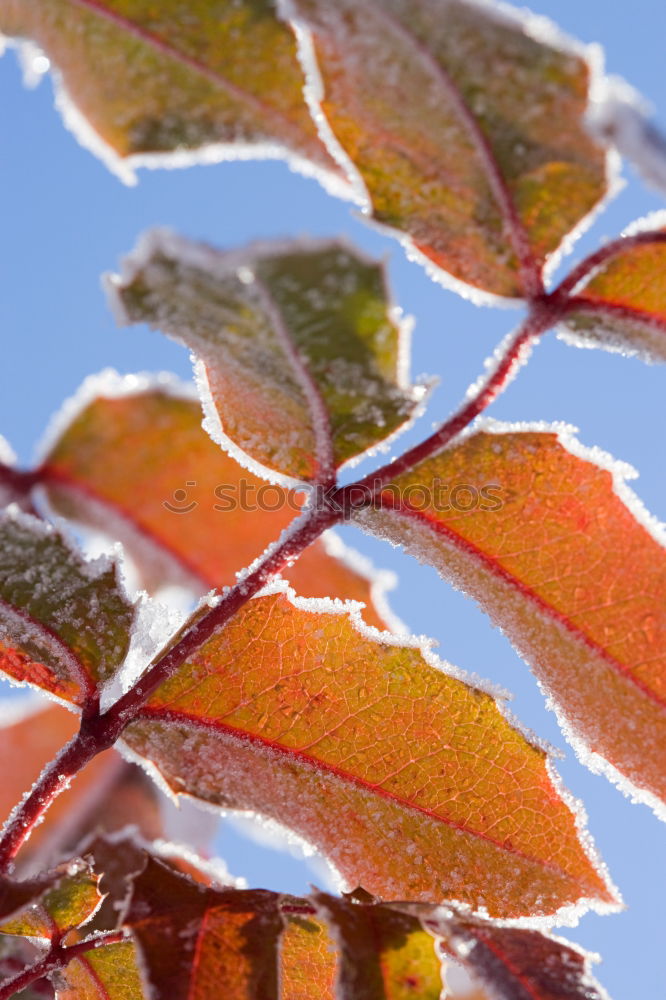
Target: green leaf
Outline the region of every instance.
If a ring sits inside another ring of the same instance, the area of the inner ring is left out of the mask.
[[[174,154],[174,163],[208,162],[240,155],[291,155],[298,166],[325,171],[330,182],[341,184],[338,168],[322,145],[302,95],[303,79],[291,30],[277,19],[271,0],[199,0],[187,4],[186,17],[180,0],[74,0],[5,0],[0,9],[0,30],[8,35],[34,39],[60,72],[67,96],[92,128],[78,126],[83,142],[94,149],[126,179],[133,180],[132,166],[147,162],[162,162],[162,154]],[[127,166],[117,158],[130,158]]]
[[[125,264],[122,277],[112,279],[112,296],[124,322],[148,322],[188,346],[201,360],[199,375],[205,391],[206,429],[221,445],[241,450],[258,470],[269,470],[289,480],[328,481],[337,468],[375,448],[411,420],[424,391],[407,383],[401,341],[403,330],[389,304],[383,268],[340,242],[301,242],[256,246],[243,252],[223,253],[158,230],[148,235]]]
[[[309,62],[311,94],[321,94],[319,107],[363,187],[371,217],[407,235],[407,250],[418,251],[429,264],[480,291],[511,297],[538,293],[537,273],[607,191],[605,156],[584,128],[591,72],[583,47],[571,45],[539,21],[504,7],[451,0],[374,0],[361,4],[351,0],[285,0],[284,7],[301,28],[302,57]]]
[[[61,936],[87,922],[97,910],[102,898],[98,889],[98,879],[87,866],[75,861],[62,871],[55,885],[49,889],[36,901],[0,924],[0,933],[34,938],[49,939],[55,935]]]
[[[72,549],[63,536],[42,522],[11,509],[0,516],[0,669],[13,678],[43,688],[63,699],[79,705],[115,674],[127,654],[135,610],[121,589],[115,565],[104,560],[88,563]]]

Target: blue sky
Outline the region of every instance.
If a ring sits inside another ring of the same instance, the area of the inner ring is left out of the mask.
[[[186,170],[141,172],[139,186],[127,189],[67,133],[54,109],[49,79],[33,92],[24,88],[12,53],[0,61],[0,175],[4,197],[0,256],[0,322],[3,333],[0,404],[0,430],[27,464],[50,417],[86,376],[110,365],[124,372],[165,369],[190,377],[187,352],[145,328],[116,329],[100,288],[99,274],[114,267],[148,225],[169,225],[187,235],[228,247],[271,236],[344,233],[375,255],[387,256],[395,300],[415,318],[412,372],[439,375],[441,380],[426,416],[411,435],[421,437],[457,403],[500,338],[516,324],[519,312],[474,307],[433,283],[417,265],[408,262],[398,244],[357,220],[348,205],[327,196],[313,181],[297,176],[280,163],[233,163]],[[663,893],[666,888],[664,829],[645,806],[632,806],[616,788],[582,768],[566,745],[529,672],[505,640],[471,603],[438,579],[433,571],[350,529],[347,539],[381,565],[393,567],[401,577],[392,605],[413,631],[438,638],[442,657],[514,691],[513,711],[521,720],[566,753],[557,766],[567,786],[586,802],[591,832],[626,900],[627,911],[611,917],[586,916],[568,936],[605,957],[598,974],[615,1000],[663,996]],[[538,348],[528,366],[490,412],[501,420],[560,420],[577,426],[582,443],[599,446],[641,471],[633,487],[652,513],[664,519],[663,370],[618,356],[566,347],[550,334]],[[623,75],[653,102],[666,125],[663,47],[666,36],[666,5],[648,0],[610,5],[602,0],[544,0],[532,9],[552,17],[567,31],[585,41],[603,42],[609,71]],[[260,884],[298,891],[314,876],[286,854],[261,851],[225,824],[220,843],[232,871]],[[648,211],[663,207],[663,199],[645,189],[628,168],[626,188],[574,250],[573,259]]]

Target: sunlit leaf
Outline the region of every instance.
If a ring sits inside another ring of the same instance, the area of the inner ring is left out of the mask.
[[[309,912],[301,914],[283,912],[284,926],[280,940],[279,957],[280,1000],[311,1000],[315,983],[318,1000],[339,1000],[336,991],[337,959],[334,940],[324,920]]]
[[[339,948],[338,997],[345,1000],[439,1000],[442,989],[441,964],[435,952],[435,943],[431,934],[424,929],[416,918],[382,906],[352,905],[347,901],[322,893],[315,893],[314,900],[321,912],[325,914]]]
[[[633,243],[630,237],[633,230],[629,230],[626,249],[591,271],[589,278],[578,289],[575,297],[576,309],[569,317],[563,329],[564,338],[589,347],[595,346],[630,354],[637,354],[649,361],[666,361],[666,240],[666,229],[655,230],[655,242]]]
[[[257,465],[292,480],[328,482],[338,467],[380,444],[410,420],[424,391],[406,383],[400,326],[390,308],[382,266],[340,242],[304,241],[260,245],[241,252],[224,253],[161,231],[153,231],[125,262],[122,276],[111,279],[112,299],[124,322],[147,322],[188,346],[200,360],[209,434],[224,446],[229,440]]]
[[[45,689],[65,700],[80,704],[103,683],[114,675],[128,652],[134,609],[121,590],[115,566],[109,563],[86,563],[58,533],[36,519],[10,511],[0,515],[0,669],[12,677]]]
[[[0,924],[0,933],[28,937],[49,939],[55,935],[62,935],[88,921],[100,904],[101,898],[98,888],[98,878],[85,866],[79,863],[70,865],[69,870],[65,869],[57,883],[38,900]]]
[[[660,536],[622,480],[622,470],[603,468],[570,439],[554,433],[506,430],[502,433],[480,432],[397,478],[382,495],[383,510],[364,511],[358,519],[366,527],[391,538],[424,561],[434,564],[446,578],[473,596],[507,634],[549,692],[567,731],[592,767],[602,766],[602,758],[625,776],[648,801],[666,797],[666,672],[664,668],[663,610],[666,597],[666,561]]]
[[[41,473],[51,504],[60,515],[79,521],[122,541],[141,570],[142,584],[152,591],[172,582],[185,582],[197,592],[235,583],[235,574],[259,556],[301,510],[302,496],[256,478],[220,449],[201,428],[201,410],[197,401],[157,387],[112,397],[103,395],[90,401],[62,433],[45,460]],[[381,578],[373,580],[333,553],[334,539],[325,538],[314,543],[284,575],[301,595],[315,597],[332,596],[366,602],[365,618],[369,623],[385,629],[387,622],[373,602],[381,596]]]
[[[318,65],[309,83],[313,92],[322,90],[320,106],[335,136],[361,178],[375,219],[407,234],[411,243],[433,264],[473,287],[502,296],[523,296],[533,290],[534,273],[603,196],[606,189],[604,156],[583,127],[591,72],[584,55],[539,23],[487,5],[453,0],[338,0],[283,0],[284,12],[297,18],[303,33],[303,58]]]
[[[383,643],[358,631],[347,614],[323,610],[316,604],[295,606],[283,593],[252,600],[153,694],[123,736],[131,748],[155,764],[171,788],[223,806],[264,813],[319,847],[351,885],[361,884],[379,897],[429,900],[457,899],[505,916],[547,913],[585,897],[599,905],[613,901],[612,892],[579,841],[575,817],[553,786],[546,755],[505,719],[492,696],[431,665],[417,647]]]
[[[212,991],[227,1000],[277,1000],[278,980],[277,943],[282,925],[275,894],[260,890],[208,890],[179,875],[156,859],[148,858],[144,871],[134,880],[132,895],[125,920],[138,944],[147,981],[150,1000],[191,1000],[210,996]]]
[[[117,943],[90,950],[67,964],[65,968],[58,973],[56,994],[57,1000],[147,1000],[142,986],[135,946],[130,940]],[[166,993],[163,1000],[170,996]]]
[[[272,155],[288,153],[334,173],[337,169],[319,139],[303,98],[303,79],[291,30],[278,20],[270,0],[239,0],[232,4],[219,0],[188,4],[186,18],[178,0],[163,0],[158,5],[142,0],[39,0],[27,4],[20,0],[6,0],[0,10],[0,30],[9,35],[28,37],[38,43],[60,73],[68,96],[89,123],[106,159],[111,151],[121,157],[155,153],[176,153],[178,163],[192,162],[185,154],[203,151],[206,162],[239,154]],[[89,130],[83,130],[82,139],[90,146]]]
[[[592,957],[565,940],[536,931],[503,926],[459,916],[441,917],[425,920],[425,925],[441,935],[443,949],[461,962],[488,991],[480,996],[495,1000],[607,1000],[607,995],[591,974]]]

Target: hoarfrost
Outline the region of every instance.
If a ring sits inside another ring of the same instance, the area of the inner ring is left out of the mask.
[[[651,111],[650,106],[640,94],[623,79],[613,76],[607,78],[594,94],[588,117],[588,126],[592,134],[603,142],[613,144],[621,156],[628,160],[646,183],[661,193],[666,193],[666,137],[647,119]]]

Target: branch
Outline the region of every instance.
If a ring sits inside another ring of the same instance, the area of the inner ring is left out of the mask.
[[[68,947],[63,946],[59,939],[54,940],[48,952],[42,959],[25,969],[17,975],[0,985],[0,1000],[8,1000],[33,983],[45,977],[56,970],[62,968],[75,958],[88,951],[104,946],[120,942],[126,938],[126,933],[121,930],[110,932],[86,939]]]
[[[40,475],[38,470],[26,471],[17,469],[12,466],[0,462],[0,490],[4,490],[9,496],[3,500],[3,504],[14,502],[18,504],[22,510],[35,516],[40,516],[33,505],[31,495],[33,487],[40,482]]]
[[[497,356],[493,370],[477,384],[469,398],[429,437],[394,460],[356,482],[340,488],[333,495],[331,499],[345,514],[372,504],[384,487],[397,476],[407,472],[449,444],[502,392],[524,360],[532,344],[567,311],[566,301],[553,294],[545,297],[535,305],[522,325],[505,343]]]
[[[153,691],[165,681],[218,629],[224,625],[281,570],[295,561],[302,552],[326,530],[342,520],[350,511],[372,503],[387,483],[440,450],[465,429],[503,390],[524,358],[529,345],[566,313],[568,299],[552,293],[533,303],[529,315],[513,336],[507,339],[492,371],[477,387],[470,398],[431,436],[398,458],[358,481],[333,491],[319,488],[314,494],[316,504],[297,520],[282,539],[269,549],[250,573],[222,594],[217,604],[191,625],[126,693],[102,715],[93,701],[84,707],[79,734],[44,771],[29,794],[12,814],[0,838],[0,872],[8,871],[21,846],[52,802],[68,785],[71,778],[99,753],[113,745],[126,727],[137,715]],[[364,500],[359,504],[354,498],[354,491],[361,491]]]
[[[552,296],[563,297],[571,295],[576,289],[579,284],[595,270],[619,255],[636,246],[654,243],[666,243],[666,232],[645,231],[629,236],[621,237],[606,244],[591,254],[577,265],[562,281],[553,292]]]
[[[0,873],[5,873],[9,870],[16,855],[51,804],[69,785],[72,778],[105,747],[100,746],[83,733],[83,716],[82,729],[59,753],[45,768],[30,792],[12,812],[3,829],[0,839]]]

